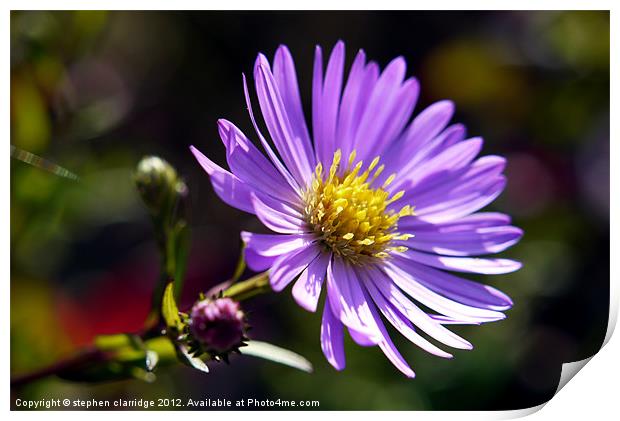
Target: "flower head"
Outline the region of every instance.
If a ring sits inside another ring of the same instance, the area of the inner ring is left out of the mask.
[[[472,349],[472,345],[446,328],[450,324],[479,324],[506,318],[502,312],[513,306],[510,298],[496,289],[463,278],[449,272],[500,274],[518,270],[520,262],[476,256],[500,252],[519,241],[523,231],[510,225],[509,216],[494,212],[477,212],[501,194],[506,182],[503,172],[506,159],[496,156],[476,157],[482,148],[482,138],[467,138],[464,125],[449,124],[454,108],[451,101],[439,101],[411,118],[420,88],[415,78],[405,79],[406,65],[402,56],[391,61],[383,71],[360,50],[344,80],[345,43],[336,43],[324,73],[321,47],[316,47],[312,91],[312,137],[305,121],[293,59],[285,45],[278,48],[272,64],[260,53],[254,66],[254,81],[260,107],[271,142],[261,132],[255,119],[244,76],[244,90],[250,117],[265,155],[230,121],[218,120],[219,134],[226,148],[229,171],[221,168],[193,147],[192,152],[209,175],[216,193],[229,205],[256,215],[274,234],[242,233],[248,265],[256,271],[268,270],[273,290],[280,291],[294,281],[292,293],[299,306],[315,312],[322,289],[327,289],[321,328],[321,346],[328,361],[337,369],[345,368],[343,338],[345,328],[355,342],[363,346],[378,345],[393,364],[407,376],[415,375],[391,340],[385,327],[385,319],[414,344],[444,359],[453,356],[429,341],[420,331],[444,345],[459,349]]]
[[[190,331],[192,338],[198,342],[204,350],[215,355],[224,354],[241,346],[245,337],[245,328],[244,313],[242,312],[238,303],[229,298],[219,298],[215,299],[206,299],[196,302],[191,310],[190,317]]]

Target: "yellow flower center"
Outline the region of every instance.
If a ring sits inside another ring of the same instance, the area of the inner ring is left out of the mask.
[[[397,233],[398,221],[400,217],[413,215],[413,208],[407,204],[397,212],[386,208],[404,195],[404,190],[391,195],[385,189],[395,178],[395,174],[390,175],[380,188],[371,186],[384,169],[383,165],[377,167],[380,158],[376,157],[364,171],[360,173],[363,164],[361,160],[354,164],[356,152],[354,150],[349,157],[348,164],[342,175],[338,175],[341,159],[341,153],[339,149],[334,155],[329,173],[325,175],[321,162],[316,167],[312,183],[305,195],[305,215],[306,221],[328,250],[354,263],[362,263],[370,258],[384,259],[393,251],[403,252],[408,249],[403,246],[392,246],[393,240],[406,240],[413,235]]]

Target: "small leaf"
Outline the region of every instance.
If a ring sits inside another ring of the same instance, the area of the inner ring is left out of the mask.
[[[148,350],[146,352],[145,359],[145,363],[146,367],[149,372],[153,371],[159,360],[159,357],[156,351]]]
[[[145,351],[145,347],[144,342],[141,337],[135,334],[127,334],[128,339],[130,344],[132,348],[136,350]]]
[[[171,363],[177,361],[175,348],[172,342],[168,337],[164,336],[160,336],[148,340],[145,342],[145,346],[147,349],[157,353],[158,357],[158,363],[160,366],[164,363]]]
[[[250,340],[246,346],[239,348],[240,352],[243,354],[265,359],[292,367],[309,373],[313,371],[312,364],[302,356],[291,351],[265,342]]]
[[[207,365],[199,358],[191,355],[185,345],[179,344],[177,346],[177,353],[180,359],[183,363],[203,372],[208,373],[209,369]]]
[[[129,346],[131,345],[130,339],[127,334],[113,334],[111,335],[100,335],[95,337],[94,342],[95,346],[99,349],[103,351],[117,350],[117,349]]]
[[[163,295],[162,304],[162,315],[168,327],[177,329],[179,332],[182,328],[182,322],[180,318],[178,309],[175,301],[174,294],[174,283],[170,281],[167,285]]]

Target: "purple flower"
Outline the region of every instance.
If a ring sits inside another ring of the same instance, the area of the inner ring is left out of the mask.
[[[207,351],[211,351],[217,353],[225,353],[241,345],[244,338],[245,328],[244,315],[238,303],[229,298],[219,298],[214,300],[208,299],[196,302],[191,310],[190,319],[190,330],[192,337],[198,341]]]
[[[409,378],[415,375],[391,341],[384,324],[385,319],[414,344],[439,357],[453,357],[418,333],[422,332],[444,345],[459,349],[471,349],[473,345],[444,327],[450,324],[479,324],[506,318],[502,312],[513,305],[509,297],[496,289],[449,273],[505,274],[521,268],[517,261],[474,256],[500,252],[519,241],[523,231],[510,225],[510,217],[496,212],[477,212],[495,199],[505,187],[504,158],[495,155],[476,158],[483,144],[480,137],[467,138],[463,124],[448,125],[455,107],[451,101],[438,101],[410,119],[420,90],[416,78],[405,79],[406,65],[403,57],[394,58],[381,73],[377,62],[367,62],[364,51],[359,51],[345,81],[344,76],[345,43],[336,43],[324,73],[321,47],[316,46],[312,92],[312,138],[303,112],[293,59],[285,46],[278,47],[272,67],[265,56],[259,53],[254,69],[255,86],[263,118],[275,150],[256,124],[244,76],[244,93],[252,122],[267,157],[234,125],[226,120],[218,120],[219,133],[226,149],[230,172],[215,164],[192,146],[191,150],[209,175],[216,193],[229,205],[256,215],[274,234],[242,233],[248,265],[255,271],[269,270],[272,289],[280,291],[293,282],[292,293],[299,306],[315,312],[322,288],[327,290],[321,326],[321,347],[328,361],[338,370],[345,368],[343,337],[345,327],[354,341],[363,346],[378,345],[393,364]]]

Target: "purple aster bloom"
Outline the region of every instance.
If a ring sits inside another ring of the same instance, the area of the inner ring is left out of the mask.
[[[415,375],[391,341],[385,326],[385,320],[413,343],[436,356],[449,358],[453,356],[428,340],[422,333],[444,345],[459,349],[471,349],[473,345],[444,327],[451,324],[479,324],[506,318],[502,312],[513,305],[509,297],[492,287],[474,282],[451,273],[504,274],[520,269],[520,262],[477,256],[500,252],[519,241],[523,231],[510,225],[510,217],[496,212],[477,212],[495,199],[505,187],[505,159],[498,156],[478,156],[483,142],[479,137],[467,138],[463,124],[449,124],[455,107],[451,101],[438,101],[411,119],[420,88],[415,78],[406,79],[406,62],[401,56],[391,61],[383,71],[359,50],[346,79],[344,73],[345,45],[338,41],[324,71],[321,47],[316,46],[312,92],[312,137],[303,112],[294,63],[288,48],[279,46],[272,64],[260,53],[254,66],[254,81],[261,112],[271,141],[260,131],[254,116],[244,76],[244,90],[250,117],[266,156],[230,121],[218,120],[219,133],[227,151],[228,171],[212,162],[195,148],[190,148],[210,177],[215,192],[229,205],[256,215],[274,234],[241,233],[248,265],[255,271],[269,270],[272,288],[279,292],[293,282],[292,295],[302,308],[315,312],[322,289],[327,289],[320,336],[322,349],[329,362],[340,371],[345,365],[343,341],[345,328],[355,342],[363,346],[378,345],[392,363],[409,378]]]

